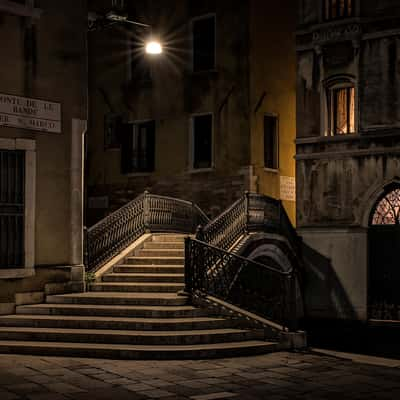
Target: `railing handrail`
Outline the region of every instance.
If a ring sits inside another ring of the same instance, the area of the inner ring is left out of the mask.
[[[203,228],[203,230],[204,232],[210,230],[211,227],[221,220],[239,204],[243,201],[244,197],[243,196],[238,199],[220,214],[214,218],[215,219],[209,221]]]
[[[164,231],[188,233],[193,233],[199,223],[208,223],[209,219],[201,209],[193,202],[166,196],[151,194],[146,191],[104,218],[88,229],[86,233],[85,257],[88,269],[96,269],[107,262],[120,251],[136,240],[143,234],[151,231],[155,232]]]
[[[140,200],[144,197],[144,194],[142,193],[130,201],[111,213],[107,215],[96,223],[87,229],[88,233],[93,231],[97,228],[104,224],[105,220],[113,218],[117,216],[117,214],[122,214],[124,210],[130,208],[131,205],[136,202]]]
[[[238,259],[250,264],[252,264],[265,269],[269,271],[277,274],[283,276],[289,276],[293,273],[294,269],[292,265],[288,271],[281,271],[264,264],[260,263],[256,261],[239,255],[217,247],[208,243],[193,238],[189,238],[190,241],[196,242],[220,252],[230,256],[230,257]]]

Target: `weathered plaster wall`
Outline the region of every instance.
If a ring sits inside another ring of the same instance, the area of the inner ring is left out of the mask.
[[[375,201],[387,183],[398,180],[400,172],[399,100],[399,32],[400,3],[391,1],[356,1],[356,12],[354,18],[316,24],[315,11],[311,10],[313,4],[316,10],[322,2],[310,0],[302,0],[300,7],[300,21],[297,34],[297,137],[296,164],[297,186],[297,225],[305,243],[305,257],[307,262],[306,311],[309,317],[351,319],[367,319],[367,297],[368,249],[367,236],[368,218]],[[325,80],[340,74],[346,74],[352,77],[356,90],[356,133],[351,135],[326,136],[326,113]]]
[[[70,200],[71,194],[71,127],[73,118],[86,119],[86,84],[87,80],[86,57],[86,2],[77,2],[72,8],[69,1],[59,1],[41,0],[40,5],[43,12],[39,20],[34,23],[31,33],[26,33],[27,19],[5,14],[0,14],[0,47],[4,56],[0,68],[0,92],[5,93],[42,99],[61,103],[62,113],[62,133],[44,133],[14,128],[0,127],[0,138],[15,138],[32,139],[36,141],[36,168],[35,265],[59,265],[72,263],[72,241],[80,238],[73,238],[70,224],[71,216],[76,210],[72,210]],[[81,210],[82,203],[73,205]]]
[[[110,28],[106,31],[90,32],[90,71],[91,115],[89,133],[89,151],[88,170],[89,196],[109,195],[111,208],[116,204],[116,192],[124,199],[147,189],[168,195],[181,196],[200,203],[208,210],[222,210],[247,189],[280,198],[279,175],[294,176],[295,98],[295,55],[293,33],[295,28],[296,10],[290,7],[291,1],[271,7],[260,1],[239,2],[233,9],[229,0],[214,1],[195,1],[153,2],[151,10],[144,1],[128,2],[135,19],[153,24],[153,31],[167,40],[165,53],[152,60],[152,82],[145,85],[138,79],[129,79],[129,66],[123,29]],[[104,128],[103,115],[108,112],[121,113],[126,121],[156,120],[156,162],[154,174],[120,174],[120,150],[104,150]],[[216,13],[216,71],[191,73],[190,18]],[[190,144],[189,139],[191,114],[212,112],[214,117],[214,170],[202,173],[191,173],[189,163]],[[279,115],[280,145],[280,168],[278,172],[266,171],[263,167],[263,115],[268,111]],[[88,210],[88,224],[102,214],[108,210]],[[285,207],[294,223],[295,202],[285,201]],[[264,90],[268,93],[258,110],[254,110]],[[243,178],[243,168],[254,167],[248,171],[254,177]],[[130,34],[135,40],[144,36],[138,31]],[[130,196],[121,196],[129,191]],[[136,54],[137,59],[143,56]]]

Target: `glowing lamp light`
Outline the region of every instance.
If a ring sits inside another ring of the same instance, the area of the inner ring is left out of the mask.
[[[161,54],[162,52],[162,47],[160,43],[156,41],[151,41],[147,43],[145,47],[145,50],[147,54],[153,54],[151,55]]]

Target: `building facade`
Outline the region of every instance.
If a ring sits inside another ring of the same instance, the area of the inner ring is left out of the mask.
[[[310,319],[327,319],[353,321],[400,319],[400,300],[396,286],[400,275],[396,253],[399,242],[400,168],[400,86],[399,82],[400,64],[400,2],[392,0],[371,1],[367,0],[300,0],[297,35],[297,128],[296,153],[297,189],[297,227],[305,243],[304,254],[307,262],[306,297],[306,313]]]
[[[88,132],[88,225],[145,191],[194,201],[211,216],[217,215],[248,190],[284,199],[285,207],[294,222],[295,80],[295,9],[288,0],[272,6],[263,1],[248,0],[235,3],[226,0],[200,1],[93,1],[89,9],[104,16],[110,9],[135,21],[151,25],[151,29],[120,23],[96,29],[89,33],[90,74],[89,89],[91,102]],[[143,43],[150,33],[163,43],[164,52],[157,56],[143,54]]]
[[[85,2],[75,2],[73,7],[66,1],[1,1],[0,2],[0,46],[2,50],[2,62],[0,66],[0,257],[0,313],[11,313],[15,304],[40,300],[45,290],[50,291],[60,289],[63,284],[74,281],[82,283],[82,275],[83,145],[87,116],[87,59],[86,55],[87,11]]]

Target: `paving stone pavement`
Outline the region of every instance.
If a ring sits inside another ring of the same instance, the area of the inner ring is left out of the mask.
[[[172,400],[204,400],[223,399],[254,400],[259,399],[276,400],[299,399],[352,399],[400,399],[400,364],[388,363],[389,367],[358,362],[310,352],[298,353],[280,352],[259,356],[225,359],[177,361],[130,361],[10,355],[0,355],[0,400],[66,400],[70,399],[83,400],[125,400],[153,399]]]

